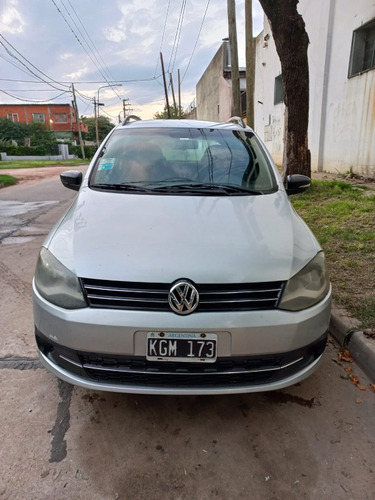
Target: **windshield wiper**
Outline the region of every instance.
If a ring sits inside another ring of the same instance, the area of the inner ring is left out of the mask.
[[[263,193],[257,190],[252,190],[239,186],[222,184],[200,183],[185,183],[183,184],[179,184],[159,186],[152,189],[155,192],[166,193],[164,192],[173,193],[181,193],[196,194],[200,195],[204,194],[215,195],[223,195],[227,196],[234,195],[262,195]]]
[[[194,182],[190,183],[166,184],[162,181],[145,181],[141,182],[119,184],[109,183],[99,183],[90,185],[90,188],[114,191],[121,191],[154,194],[176,194],[205,195],[215,196],[248,195],[262,195],[263,193],[257,190],[252,190],[239,186],[222,184],[200,183]]]
[[[136,192],[149,193],[153,191],[153,189],[141,185],[135,184],[126,184],[104,183],[96,183],[90,185],[91,188],[98,189],[116,191],[125,191]]]

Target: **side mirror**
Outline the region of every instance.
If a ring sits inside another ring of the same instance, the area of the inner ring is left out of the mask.
[[[286,192],[288,195],[297,194],[302,192],[308,189],[311,185],[311,180],[308,176],[297,174],[292,174],[294,175],[289,175],[287,176],[286,185]]]
[[[60,179],[63,185],[68,188],[73,190],[78,191],[81,185],[83,176],[82,173],[83,172],[73,170],[67,171],[66,171],[60,174]]]

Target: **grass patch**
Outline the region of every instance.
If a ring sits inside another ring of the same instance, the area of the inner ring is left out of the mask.
[[[18,183],[18,179],[15,178],[9,175],[0,175],[0,188],[2,188],[8,186],[13,185]]]
[[[30,161],[26,160],[22,161],[0,161],[0,169],[9,169],[32,168],[39,168],[47,166],[72,166],[86,164],[90,162],[80,159],[74,159],[70,160],[40,160]]]
[[[345,308],[362,322],[364,328],[375,328],[375,277],[374,266],[375,244],[375,193],[369,196],[368,189],[340,181],[313,181],[310,189],[305,193],[293,196],[290,199],[297,211],[310,227],[325,251],[332,284],[335,303]]]

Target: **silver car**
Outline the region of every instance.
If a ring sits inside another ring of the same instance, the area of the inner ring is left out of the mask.
[[[322,250],[312,233],[291,206],[287,195],[303,191],[310,185],[310,178],[298,175],[289,176],[285,188],[272,160],[257,135],[238,118],[222,123],[181,120],[142,121],[134,117],[130,117],[113,130],[102,144],[83,178],[79,171],[61,173],[62,184],[78,191],[75,201],[48,236],[41,249],[33,282],[35,332],[40,358],[47,369],[69,383],[92,389],[117,392],[159,394],[219,394],[263,391],[283,388],[303,380],[318,367],[325,347],[330,314],[331,290]]]

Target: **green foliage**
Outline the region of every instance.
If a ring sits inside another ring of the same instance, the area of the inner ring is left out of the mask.
[[[50,154],[50,153],[45,146],[28,147],[26,146],[17,146],[9,145],[2,150],[2,151],[7,153],[8,156],[41,156],[45,155]]]
[[[30,135],[30,146],[43,146],[49,148],[57,144],[56,138],[54,134],[45,124],[41,123],[31,123],[28,127]]]
[[[84,145],[85,158],[87,159],[91,159],[94,155],[98,147],[89,145]],[[70,146],[69,151],[70,149],[71,154],[73,154],[82,159],[82,155],[81,146],[77,145],[79,146]]]
[[[18,183],[18,179],[15,178],[9,175],[0,175],[0,188],[7,186],[13,185]]]
[[[3,142],[3,150],[9,154],[19,155],[38,154],[56,154],[57,146],[56,138],[53,132],[43,123],[36,123],[26,124],[12,121],[6,118],[0,118],[0,138]],[[40,148],[38,152],[34,152],[29,148],[25,148],[25,151],[22,150],[26,138],[30,139],[30,146]],[[18,148],[10,144],[11,139],[20,144]]]
[[[178,106],[170,106],[170,109],[171,119],[177,119],[181,118],[182,119],[186,118],[186,114],[183,111],[181,107],[179,111]],[[169,119],[167,106],[165,105],[164,109],[162,112],[158,112],[154,114],[154,119]]]
[[[83,140],[91,141],[96,142],[96,125],[95,118],[91,117],[82,117],[82,122],[88,125],[88,133],[83,132],[82,134]],[[100,142],[104,139],[113,128],[114,126],[108,117],[103,116],[99,116],[98,121],[99,138]]]
[[[25,123],[13,122],[13,121],[3,117],[0,117],[0,139],[7,141],[14,140],[18,142],[22,142],[22,144],[24,140],[28,135],[28,125],[24,124]]]
[[[304,193],[293,196],[290,199],[296,209],[313,231],[325,251],[333,289],[333,296],[336,303],[345,308],[362,322],[364,327],[375,327],[375,275],[373,271],[373,257],[375,253],[375,192],[360,185],[356,186],[346,182],[338,181],[313,181],[311,188]]]
[[[10,140],[8,140],[0,138],[0,150],[1,152],[5,152],[7,147],[11,146],[12,144]]]
[[[6,161],[0,161],[0,171],[3,169],[14,169],[37,168],[41,168],[47,166],[63,165],[64,166],[75,166],[87,163],[79,159],[73,159],[71,160],[28,160]]]

